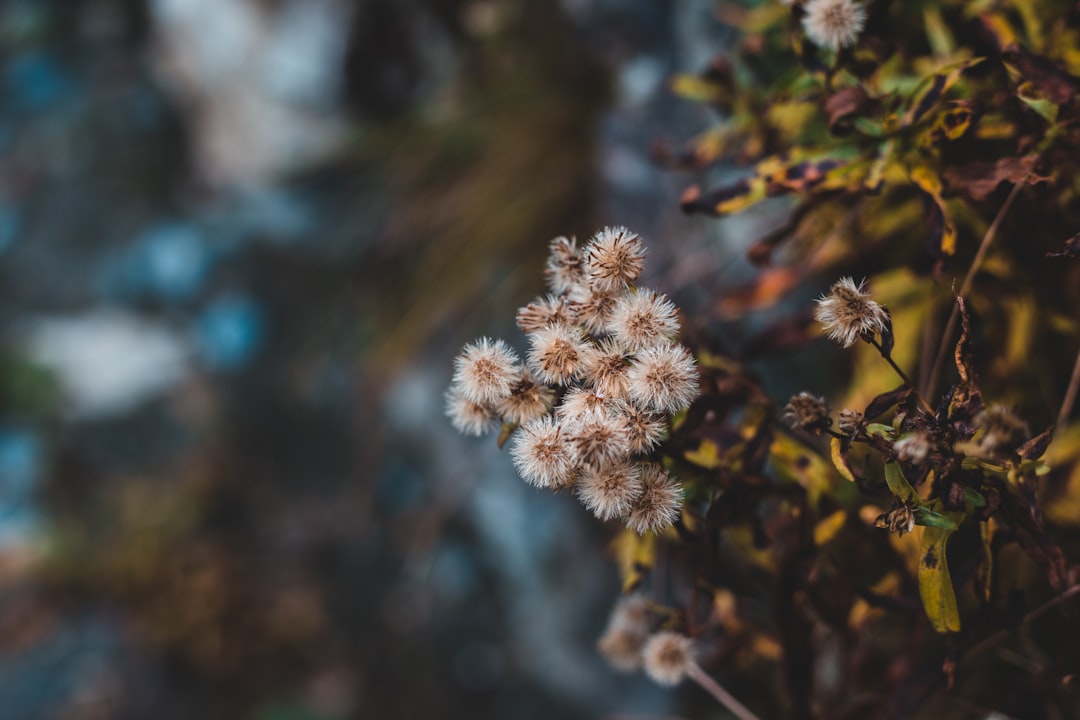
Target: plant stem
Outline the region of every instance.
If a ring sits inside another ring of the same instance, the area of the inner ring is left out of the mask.
[[[910,387],[924,407],[931,415],[935,415],[932,407],[915,386],[907,375],[884,350],[875,338],[871,338],[867,341],[876,348],[877,348],[882,357],[889,364],[902,380],[906,384]]]
[[[720,703],[723,707],[740,720],[761,720],[721,686],[717,682],[695,663],[692,663],[687,675]]]
[[[1056,426],[1056,433],[1062,432],[1074,405],[1080,386],[1080,351],[1078,351],[1077,357],[1074,366],[1069,384],[1058,415]]]
[[[1016,182],[985,234],[958,294],[959,296],[966,297],[972,286],[974,277],[984,258],[992,241],[996,234],[1007,211],[1027,181],[1027,175]],[[933,395],[952,336],[956,328],[956,324],[959,319],[959,306],[954,302],[928,381],[924,390],[927,395]]]

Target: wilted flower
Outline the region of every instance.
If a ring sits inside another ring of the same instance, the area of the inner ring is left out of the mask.
[[[917,465],[924,462],[932,449],[931,439],[924,433],[920,431],[916,431],[904,435],[893,444],[893,448],[898,460]]]
[[[818,431],[828,427],[831,423],[828,413],[828,406],[823,398],[815,396],[808,392],[801,392],[791,398],[783,410],[782,416],[785,422],[793,428],[800,428],[805,430]]]
[[[455,369],[453,380],[456,390],[466,399],[479,404],[489,404],[498,402],[510,395],[513,385],[519,380],[522,369],[518,357],[510,347],[502,340],[492,340],[485,337],[467,345],[455,360]]]
[[[642,659],[646,675],[662,686],[675,686],[684,679],[694,663],[694,648],[692,639],[674,632],[664,631],[652,635],[646,642],[642,650]]]
[[[641,471],[642,493],[634,503],[627,518],[627,526],[640,534],[649,531],[656,532],[672,525],[678,517],[682,499],[682,488],[673,482],[665,469],[654,463],[647,463]]]
[[[549,288],[556,294],[562,294],[585,282],[584,265],[584,260],[581,253],[576,246],[576,240],[564,237],[558,237],[551,241],[549,255],[544,272],[545,279]]]
[[[665,295],[649,290],[640,290],[634,293],[629,293],[618,299],[614,307],[608,327],[615,340],[622,344],[628,351],[636,351],[658,344],[671,342],[677,335],[680,329],[676,308]]]
[[[585,268],[589,285],[600,292],[612,293],[625,288],[638,278],[644,267],[645,247],[638,235],[623,227],[601,229],[591,240],[585,250],[586,259]]]
[[[446,393],[446,413],[449,417],[454,428],[465,435],[480,436],[495,429],[499,424],[497,415],[490,406],[473,402],[467,399],[457,390],[452,389]]]
[[[840,432],[850,436],[858,435],[865,427],[866,421],[862,412],[845,408],[839,411],[837,423],[837,427]]]
[[[557,297],[550,295],[538,299],[519,309],[516,315],[516,324],[524,333],[532,333],[557,323],[570,325],[576,322],[576,318],[566,302]]]
[[[561,384],[583,374],[589,357],[594,350],[592,345],[585,340],[578,329],[563,324],[554,324],[530,334],[531,347],[528,357],[529,364],[540,379],[548,384]]]
[[[513,385],[510,395],[501,401],[496,407],[497,412],[505,421],[521,425],[545,415],[551,409],[554,399],[554,393],[549,387],[536,383],[528,373],[523,372],[519,380]]]
[[[628,370],[629,391],[632,401],[643,409],[656,412],[675,413],[687,408],[698,390],[698,376],[693,357],[685,347],[673,344],[651,347],[639,353]]]
[[[974,419],[974,424],[977,430],[982,432],[978,442],[979,449],[984,453],[991,456],[996,455],[1003,451],[1009,452],[1014,450],[1025,441],[1029,434],[1029,430],[1027,424],[1008,408],[1002,405],[992,405],[980,412]]]
[[[844,277],[833,285],[828,295],[817,300],[818,306],[815,311],[814,316],[831,339],[838,341],[844,348],[849,347],[861,338],[870,338],[876,333],[884,332],[888,326],[888,317],[884,308],[871,299],[869,292],[863,290],[864,283],[856,284],[852,278]]]
[[[561,487],[569,483],[575,475],[576,465],[574,454],[561,425],[552,417],[546,416],[530,422],[522,427],[516,432],[510,453],[513,462],[520,476],[527,482],[540,488]]]
[[[866,24],[866,14],[862,5],[852,0],[810,0],[805,6],[805,13],[802,23],[808,37],[816,46],[832,48],[834,50],[853,44]]]
[[[618,517],[625,517],[629,512],[633,504],[641,495],[643,488],[640,466],[636,463],[625,460],[586,467],[579,479],[577,487],[579,496],[583,504],[600,520],[608,520]]]
[[[917,503],[913,500],[902,501],[894,496],[892,509],[887,513],[880,515],[875,521],[875,527],[884,528],[901,536],[912,531],[915,525],[915,511],[918,507]]]

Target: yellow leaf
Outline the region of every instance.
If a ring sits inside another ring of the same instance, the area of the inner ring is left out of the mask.
[[[946,553],[946,543],[953,530],[932,526],[925,526],[923,532],[920,548],[920,559],[917,576],[924,609],[934,628],[938,633],[955,632],[960,631],[960,621],[954,589],[948,567]],[[964,517],[963,513],[955,512],[945,514],[958,524]]]
[[[711,440],[707,439],[703,439],[696,450],[689,450],[684,452],[684,458],[691,463],[699,467],[707,469],[718,469],[721,465],[721,460],[718,446]]]
[[[842,442],[840,438],[832,437],[830,441],[830,455],[833,463],[840,475],[850,482],[855,482],[855,478],[848,465],[846,459],[843,455],[842,450]]]
[[[816,546],[823,546],[838,534],[843,527],[846,521],[846,513],[842,510],[838,510],[817,523],[814,529],[814,541]]]
[[[627,529],[620,533],[612,542],[609,548],[613,555],[623,583],[623,592],[627,592],[638,586],[653,566],[655,560],[656,544],[656,536],[650,532],[640,535],[632,530]]]

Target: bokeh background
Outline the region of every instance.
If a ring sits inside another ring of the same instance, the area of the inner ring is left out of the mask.
[[[649,161],[657,138],[680,140],[708,125],[704,109],[671,97],[665,82],[670,72],[699,70],[728,40],[703,0],[6,0],[0,11],[0,718],[225,718],[229,719],[663,717],[706,701],[694,687],[662,692],[642,677],[616,676],[593,649],[620,584],[604,549],[608,535],[575,501],[526,488],[494,442],[458,437],[442,415],[443,393],[459,346],[482,334],[515,338],[513,311],[542,290],[541,267],[549,238],[623,223],[645,236],[651,254],[646,280],[692,310],[714,285],[741,276],[738,224],[763,218],[728,221],[730,258],[711,240],[721,226],[678,213],[680,179]]]

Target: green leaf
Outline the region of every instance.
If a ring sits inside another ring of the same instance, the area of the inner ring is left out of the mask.
[[[902,470],[899,464],[895,462],[885,464],[885,476],[886,482],[891,492],[902,501],[906,501],[912,498],[917,498],[918,496],[916,492],[904,475]]]
[[[950,516],[941,514],[925,506],[919,506],[914,513],[915,521],[917,525],[940,528],[951,530],[956,530],[959,526]]]
[[[948,528],[933,526],[927,526],[924,530],[920,548],[920,559],[918,569],[918,582],[924,609],[934,628],[938,633],[955,632],[960,631],[960,621],[955,594],[947,564],[946,543],[953,530]],[[950,518],[957,526],[963,518],[963,513],[949,513]]]

